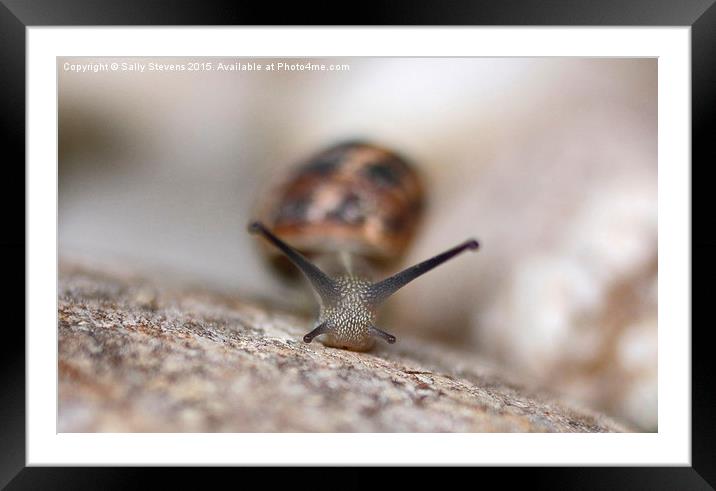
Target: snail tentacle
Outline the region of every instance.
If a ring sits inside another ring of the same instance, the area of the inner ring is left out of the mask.
[[[398,273],[383,280],[373,284],[370,288],[369,294],[372,301],[376,305],[381,303],[401,288],[415,279],[468,249],[473,250],[477,249],[479,245],[475,239],[470,239],[459,245],[433,257],[408,268]]]
[[[386,341],[387,343],[392,344],[396,342],[396,337],[386,332],[381,330],[374,326],[370,326],[369,331],[372,336],[380,338]]]
[[[334,281],[298,251],[280,239],[266,228],[261,222],[253,221],[248,228],[250,233],[260,233],[263,237],[274,245],[283,252],[288,259],[304,274],[323,301],[329,304],[334,303],[338,300],[338,290]]]
[[[329,331],[328,322],[323,322],[310,332],[303,336],[303,340],[305,343],[309,343],[316,337]]]

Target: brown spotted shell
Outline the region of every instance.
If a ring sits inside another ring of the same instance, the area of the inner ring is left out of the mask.
[[[338,144],[324,150],[296,166],[263,203],[259,215],[273,232],[293,246],[307,254],[347,251],[377,262],[387,262],[397,258],[405,251],[417,228],[424,202],[423,186],[415,169],[401,156],[383,147],[365,142],[352,141]]]

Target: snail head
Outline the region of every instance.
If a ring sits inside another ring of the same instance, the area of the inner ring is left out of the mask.
[[[331,278],[298,251],[280,239],[259,221],[249,224],[249,232],[259,234],[276,247],[299,269],[308,280],[316,294],[320,304],[320,312],[317,326],[302,338],[308,344],[317,336],[325,334],[325,344],[332,346],[362,351],[370,348],[377,337],[391,344],[397,340],[394,336],[375,327],[376,308],[397,291],[415,279],[454,257],[467,250],[475,250],[480,246],[476,240],[470,239],[442,253],[408,268],[394,275],[377,282],[372,282],[367,279],[349,274]]]

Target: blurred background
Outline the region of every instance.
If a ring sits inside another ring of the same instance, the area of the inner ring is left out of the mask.
[[[648,431],[657,431],[657,59],[501,58],[363,58],[291,60],[287,61],[349,64],[346,71],[120,72],[79,73],[64,70],[65,63],[106,63],[275,62],[279,59],[128,59],[59,58],[59,258],[126,264],[166,281],[185,283],[284,304],[290,308],[306,308],[304,291],[275,275],[262,260],[256,240],[245,229],[263,190],[283,170],[338,140],[362,138],[391,147],[409,158],[421,170],[427,185],[428,207],[416,239],[401,266],[423,260],[473,235],[482,242],[479,253],[447,263],[404,289],[388,302],[382,326],[399,337],[406,333],[473,352],[543,382],[547,386]]]

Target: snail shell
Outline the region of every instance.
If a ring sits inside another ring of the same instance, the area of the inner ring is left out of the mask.
[[[400,257],[409,245],[418,227],[424,205],[424,188],[417,171],[403,157],[381,146],[359,141],[349,141],[330,147],[300,163],[270,194],[270,198],[264,201],[258,214],[271,231],[306,254],[312,255],[343,251],[380,263],[387,263]]]

